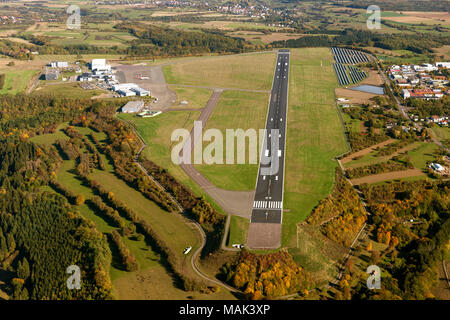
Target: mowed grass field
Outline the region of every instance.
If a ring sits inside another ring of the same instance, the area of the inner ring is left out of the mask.
[[[206,57],[202,59],[195,59],[183,61],[164,66],[163,69],[167,83],[174,84],[195,85],[213,87],[264,90],[271,90],[273,74],[273,68],[267,66],[274,66],[276,57],[276,53],[272,52],[267,53],[248,54],[228,56]]]
[[[347,150],[344,133],[335,104],[334,88],[338,86],[337,80],[332,66],[333,58],[329,48],[305,48],[291,50],[290,80],[288,110],[285,181],[284,208],[290,210],[283,213],[283,229],[282,246],[297,247],[296,224],[304,220],[318,203],[331,192],[335,178],[335,169],[338,163],[333,159]]]
[[[184,111],[173,111],[162,114],[154,118],[143,118],[130,114],[119,114],[118,117],[123,120],[134,126],[139,133],[146,142],[147,146],[143,152],[146,157],[163,168],[167,169],[170,174],[190,189],[198,196],[203,196],[213,205],[215,209],[222,213],[223,211],[204,190],[203,190],[177,165],[172,162],[171,157],[171,152],[176,143],[171,141],[171,135],[174,130],[183,128],[189,131],[193,128],[194,121],[198,119],[201,111],[195,111],[188,110]]]
[[[98,89],[87,90],[82,89],[77,83],[72,83],[50,84],[42,83],[38,88],[33,91],[33,94],[42,94],[58,96],[83,99],[86,98],[91,98],[99,95],[106,92]]]
[[[182,108],[193,109],[191,108],[199,109],[205,107],[213,91],[209,89],[186,87],[178,86],[171,86],[171,90],[175,92],[177,96],[177,101],[172,105],[176,108]],[[188,104],[181,104],[182,101],[186,101]]]
[[[248,229],[249,227],[250,221],[247,219],[237,216],[231,216],[229,233],[228,235],[227,244],[228,246],[232,246],[234,244],[245,244],[247,240]]]
[[[17,70],[15,69],[11,71],[8,70],[0,71],[0,74],[5,73],[5,82],[3,87],[0,91],[0,94],[16,94],[25,90],[32,77],[36,75],[39,72],[36,70]]]
[[[259,158],[259,149],[255,155],[256,163],[249,164],[249,145],[247,138],[244,150],[238,150],[237,139],[235,139],[234,150],[230,151],[235,155],[235,164],[226,164],[226,143],[225,141],[227,129],[241,129],[245,131],[249,129],[253,129],[257,137],[256,142],[259,138],[259,129],[264,129],[269,99],[269,93],[263,93],[243,92],[235,91],[225,91],[222,95],[211,116],[207,123],[205,130],[212,129],[218,129],[222,134],[224,139],[223,150],[223,164],[208,164],[196,165],[197,170],[201,173],[216,186],[224,189],[240,191],[247,190],[253,190],[255,187]],[[244,164],[237,164],[237,155],[238,151],[244,153],[246,159]],[[211,142],[203,142],[203,150],[205,150]],[[272,69],[271,64],[266,67]]]
[[[433,125],[432,131],[435,135],[438,140],[440,141],[449,140],[450,138],[450,128],[448,127],[441,127],[437,125],[435,125],[434,127]]]

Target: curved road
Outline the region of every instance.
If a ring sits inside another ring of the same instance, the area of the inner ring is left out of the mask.
[[[177,200],[152,176],[151,176],[138,160],[140,155],[147,145],[142,137],[137,130],[132,124],[117,117],[116,118],[120,121],[131,127],[136,135],[139,139],[141,141],[142,145],[140,149],[136,155],[134,161],[144,174],[148,176],[160,189],[166,193],[171,200],[175,203],[178,208],[182,218],[193,225],[198,231],[201,239],[201,243],[199,247],[193,254],[191,258],[191,266],[195,273],[200,277],[205,280],[221,286],[230,291],[236,293],[242,293],[241,291],[234,288],[214,278],[212,278],[206,275],[198,268],[197,263],[198,258],[206,243],[206,236],[201,226],[195,221],[187,218],[184,215],[185,210]]]

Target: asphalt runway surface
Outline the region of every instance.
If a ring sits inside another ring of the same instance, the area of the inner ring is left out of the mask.
[[[284,180],[285,137],[286,129],[287,106],[290,58],[289,50],[280,50],[278,53],[269,106],[266,123],[266,133],[261,151],[261,155],[251,218],[251,223],[282,223]]]

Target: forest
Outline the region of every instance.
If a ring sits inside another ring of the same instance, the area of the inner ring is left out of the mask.
[[[308,272],[298,266],[291,256],[286,250],[282,250],[269,254],[259,255],[251,253],[244,249],[240,253],[237,259],[233,263],[228,263],[222,267],[221,274],[224,280],[245,293],[249,299],[255,300],[279,297],[298,292],[305,293],[312,288],[312,281]]]
[[[139,266],[135,258],[122,240],[121,235],[144,237],[154,251],[158,253],[178,285],[185,290],[210,290],[204,284],[184,275],[178,256],[159,236],[148,223],[144,221],[124,203],[120,202],[114,195],[89,176],[93,169],[106,170],[100,152],[112,161],[116,175],[165,210],[173,212],[179,211],[171,199],[133,163],[141,144],[130,128],[114,117],[115,111],[124,103],[117,100],[101,101],[56,98],[51,96],[2,95],[0,99],[2,106],[0,122],[2,129],[0,148],[0,267],[8,273],[7,292],[12,299],[112,299],[109,269],[115,256],[117,267],[127,271],[137,270]],[[197,198],[165,171],[158,168],[158,177],[165,186],[170,186],[170,192],[183,204],[191,203],[183,213],[203,226],[210,241],[202,255],[211,253],[218,249],[223,231],[224,217],[202,198]],[[76,161],[75,173],[96,195],[89,199],[68,189],[56,180],[56,174],[64,159]],[[118,229],[108,234],[99,233],[92,222],[85,220],[78,212],[77,206],[85,204]],[[56,128],[62,121],[72,124],[62,129],[68,139],[57,139],[53,145],[39,146],[29,141],[32,136],[56,132]],[[68,276],[65,269],[72,264],[79,265],[82,270],[82,290],[68,291],[65,282]],[[89,127],[96,132],[103,132],[108,138],[108,144],[100,143],[93,133],[87,136],[79,133],[75,126]],[[151,162],[147,162],[150,171],[155,169]]]
[[[362,255],[364,251],[368,253],[368,264],[375,264],[382,269],[383,277],[381,290],[368,290],[364,282],[367,275],[353,267],[353,261],[345,266],[345,274],[339,285],[340,291],[338,298],[352,299],[434,299],[433,289],[439,280],[437,266],[445,257],[448,247],[450,236],[449,206],[450,202],[450,186],[448,181],[423,181],[401,182],[379,185],[361,185],[360,188],[367,202],[370,215],[368,223],[371,227],[371,241],[365,251],[357,250],[356,255]],[[375,249],[371,242],[382,244]]]
[[[82,218],[78,212],[67,202],[66,198],[52,192],[40,190],[51,178],[57,156],[45,153],[35,144],[12,137],[2,138],[0,148],[0,266],[10,274],[10,296],[14,299],[109,299],[111,295],[111,285],[109,277],[109,268],[111,260],[111,252],[103,235],[96,230],[93,224]],[[68,276],[66,270],[69,265],[78,265],[82,271],[82,289],[72,291],[67,288],[66,283]]]
[[[422,34],[389,34],[379,33],[361,30],[345,29],[338,35],[334,37],[330,37],[326,35],[310,36],[306,36],[296,39],[292,39],[284,41],[276,41],[270,44],[276,47],[323,47],[340,46],[363,47],[376,47],[391,50],[408,50],[419,54],[426,53],[433,53],[432,48],[440,47],[450,43],[450,36],[439,36],[431,34],[424,35]]]
[[[243,39],[230,37],[217,30],[209,31],[182,31],[169,28],[152,25],[145,25],[133,23],[121,23],[114,27],[119,30],[125,30],[140,39],[132,42],[127,52],[129,56],[157,56],[194,55],[202,53],[239,53],[257,50],[264,47],[249,43]]]

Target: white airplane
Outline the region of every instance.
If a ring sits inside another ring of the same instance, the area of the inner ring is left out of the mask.
[[[185,255],[189,253],[191,251],[192,247],[190,246],[186,248],[185,248],[183,252],[184,255],[185,253]]]

